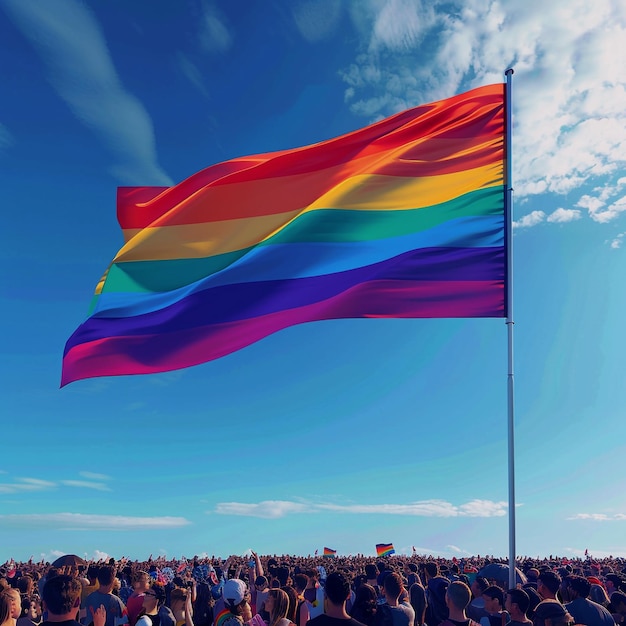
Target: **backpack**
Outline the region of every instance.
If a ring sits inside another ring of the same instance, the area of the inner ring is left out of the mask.
[[[449,613],[445,600],[445,595],[449,584],[448,580],[442,577],[438,577],[430,579],[426,588],[426,597],[428,605],[426,611],[426,623],[430,626],[439,626],[443,621],[448,619]]]

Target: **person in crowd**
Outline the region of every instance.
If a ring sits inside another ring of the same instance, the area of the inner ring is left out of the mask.
[[[130,626],[135,626],[140,614],[143,609],[143,601],[145,592],[151,588],[152,579],[146,570],[136,570],[132,576],[132,583],[133,591],[128,598],[126,605],[127,613]]]
[[[290,626],[294,623],[287,618],[289,606],[289,598],[287,594],[283,589],[278,588],[276,589],[270,589],[265,603],[266,609],[269,614],[268,626]]]
[[[377,592],[370,584],[364,583],[357,588],[355,595],[355,599],[353,604],[349,613],[351,617],[360,622],[366,626],[374,626],[376,622],[377,602]]]
[[[20,617],[17,619],[16,626],[38,626],[41,620],[41,615],[38,611],[38,607],[39,603],[36,597],[31,595],[27,595],[22,598]]]
[[[17,619],[20,617],[22,609],[21,597],[18,589],[11,587],[9,587],[3,591],[2,590],[2,595],[9,601],[11,608],[11,617],[13,626],[15,626]]]
[[[232,578],[225,581],[222,589],[223,609],[217,613],[214,622],[214,626],[237,626],[251,621],[253,617],[249,601],[250,595],[246,586],[243,580],[236,578]]]
[[[538,604],[535,610],[532,621],[534,626],[569,626],[574,623],[572,616],[568,613],[563,605],[558,601],[554,599],[544,600]]]
[[[592,580],[588,579],[590,583],[589,599],[594,602],[608,608],[610,601],[609,597],[606,592],[603,586],[599,583],[592,582]]]
[[[483,617],[480,622],[481,626],[504,626],[510,622],[510,616],[504,609],[504,590],[495,585],[491,585],[483,591],[483,596],[485,604],[485,609],[488,613],[488,617]]]
[[[399,574],[395,572],[388,572],[383,581],[383,592],[385,600],[384,604],[379,606],[376,613],[376,622],[377,626],[414,626],[415,616],[414,610],[408,601],[402,601],[403,589],[403,585],[402,580]]]
[[[333,572],[327,577],[324,589],[324,612],[316,617],[307,622],[307,626],[363,626],[362,624],[350,616],[346,610],[346,602],[350,594],[350,583],[346,576],[339,572]]]
[[[528,626],[532,625],[532,621],[527,616],[530,604],[530,599],[528,593],[523,589],[515,589],[507,589],[505,601],[505,610],[509,613],[511,620],[508,626]]]
[[[426,585],[426,592],[427,608],[426,621],[429,626],[437,626],[443,621],[448,618],[448,609],[445,600],[445,593],[450,581],[440,574],[438,563],[430,561],[425,563],[423,568]]]
[[[472,594],[470,589],[466,584],[461,581],[454,581],[447,587],[445,599],[449,614],[448,618],[442,622],[441,626],[479,626],[476,622],[468,617],[466,613],[466,609],[471,600]]]
[[[319,582],[319,571],[315,568],[308,568],[303,573],[308,577],[307,585],[304,591],[304,597],[309,603],[308,607],[310,616],[310,620],[322,614],[324,610],[324,591]]]
[[[427,604],[425,589],[419,580],[410,586],[408,594],[409,596],[409,601],[415,613],[415,626],[423,626],[426,618]]]
[[[11,616],[11,600],[2,594],[0,594],[0,626],[13,626],[13,619]]]
[[[619,625],[626,624],[626,593],[620,591],[616,591],[611,594],[611,612],[615,623]]]
[[[163,586],[155,582],[143,595],[143,607],[135,626],[175,626],[175,621],[174,616],[170,609],[166,605],[166,594]]]
[[[289,602],[288,607],[287,618],[291,623],[295,625],[296,618],[296,614],[298,607],[298,596],[296,591],[292,585],[287,585],[280,588],[287,594]]]
[[[537,591],[542,599],[542,600],[546,600],[550,599],[554,600],[558,600],[557,596],[562,580],[560,576],[555,572],[547,570],[540,573],[537,579]]]
[[[565,577],[562,582],[560,590],[564,603],[565,608],[575,621],[576,624],[582,624],[588,626],[614,626],[615,623],[609,611],[604,607],[595,603],[588,599],[591,585],[587,579],[582,576],[573,574]]]
[[[42,590],[42,596],[43,608],[47,615],[46,620],[42,622],[42,626],[56,625],[61,626],[81,626],[77,619],[80,608],[82,585],[76,578],[68,575],[58,575],[46,580]],[[102,604],[94,608],[92,615],[93,626],[106,626],[106,609]]]
[[[191,589],[176,587],[170,591],[170,603],[169,605],[175,620],[175,626],[194,626],[193,617],[192,596]]]
[[[295,591],[296,590],[298,601],[296,612],[296,616],[294,621],[297,626],[305,626],[310,617],[308,604],[304,596],[304,591],[306,588],[308,582],[308,578],[302,573],[298,573],[293,578]]]
[[[482,595],[485,589],[489,588],[489,582],[483,577],[476,577],[470,586],[472,594],[472,599],[466,610],[467,616],[474,621],[479,623],[482,618],[489,616],[485,608],[485,603]]]
[[[84,603],[85,609],[85,615],[82,619],[82,623],[86,626],[93,620],[93,613],[99,606],[104,606],[106,613],[106,626],[121,626],[128,623],[127,611],[123,602],[115,595],[112,592],[115,585],[115,566],[110,565],[100,566],[97,575],[97,579],[99,584],[99,588],[87,596]]]

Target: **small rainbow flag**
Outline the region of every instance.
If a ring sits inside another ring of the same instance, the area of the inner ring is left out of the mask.
[[[392,543],[387,544],[376,544],[376,548],[377,556],[388,556],[396,553]]]
[[[324,546],[323,555],[325,557],[335,557],[337,552],[338,551],[325,547]]]

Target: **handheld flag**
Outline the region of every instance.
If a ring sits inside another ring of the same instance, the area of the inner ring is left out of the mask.
[[[324,546],[323,555],[325,557],[335,557],[337,552],[338,551],[325,547]]]
[[[91,314],[67,341],[63,359],[62,385],[89,377],[162,372],[188,367],[228,355],[291,325],[314,321],[348,318],[506,317],[506,261],[504,205],[504,84],[493,84],[403,112],[343,136],[306,147],[239,158],[209,167],[171,188],[121,188],[118,192],[118,216],[125,242],[97,286]]]
[[[388,556],[396,553],[392,543],[387,544],[376,544],[376,548],[377,556],[381,557],[382,556]]]

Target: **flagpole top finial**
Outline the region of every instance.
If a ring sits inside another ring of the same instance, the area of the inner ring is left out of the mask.
[[[505,74],[506,75],[508,76],[513,74],[514,73],[514,69],[511,67],[510,67],[506,69]]]

